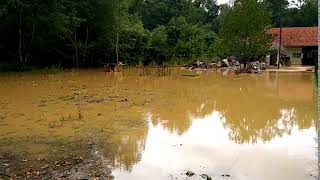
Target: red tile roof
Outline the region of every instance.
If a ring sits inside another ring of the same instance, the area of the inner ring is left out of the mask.
[[[287,28],[282,28],[282,45],[285,46],[318,46],[318,34],[317,27],[285,27]],[[272,28],[267,31],[269,32],[276,35],[276,36],[273,43],[278,44],[279,44],[279,40],[280,28]]]

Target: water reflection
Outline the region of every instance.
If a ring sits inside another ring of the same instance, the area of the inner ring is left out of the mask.
[[[311,165],[315,162],[316,155],[315,150],[316,142],[311,138],[316,136],[314,127],[300,131],[297,125],[285,126],[291,116],[292,110],[283,110],[283,115],[277,121],[276,128],[282,130],[288,128],[291,133],[281,132],[281,136],[275,135],[273,139],[267,142],[258,140],[253,144],[240,144],[229,138],[230,134],[234,134],[233,130],[225,127],[226,117],[218,111],[214,111],[202,118],[194,118],[191,125],[185,133],[181,134],[168,130],[165,123],[156,125],[151,124],[153,117],[151,113],[147,119],[150,123],[146,142],[146,146],[140,161],[133,167],[132,171],[125,171],[116,168],[113,172],[117,179],[148,179],[152,176],[152,179],[185,179],[184,173],[188,170],[192,170],[198,174],[206,173],[215,179],[222,179],[221,174],[232,174],[232,179],[289,179],[296,180],[313,178],[309,175],[316,172],[316,166]],[[309,168],[315,168],[311,170],[305,170]]]
[[[199,173],[207,173],[216,179],[221,178],[220,174],[230,174],[236,179],[304,179],[311,178],[310,173],[315,174],[312,164],[315,163],[315,143],[313,139],[316,135],[316,96],[311,73],[266,73],[258,75],[245,74],[229,76],[216,72],[202,72],[200,76],[192,77],[184,77],[180,75],[188,72],[179,72],[169,76],[162,77],[138,76],[131,72],[107,74],[93,70],[46,76],[29,75],[19,76],[0,76],[0,92],[2,97],[0,101],[0,146],[13,151],[28,151],[32,154],[38,153],[35,147],[34,137],[41,137],[41,143],[53,138],[76,139],[92,142],[98,145],[97,151],[103,152],[104,157],[113,170],[116,179],[167,179],[173,177],[183,177],[184,172],[191,169]],[[47,143],[43,143],[45,149],[52,149]]]
[[[240,76],[228,81],[211,74],[197,79],[180,79],[170,86],[166,85],[163,81],[158,81],[154,84],[160,89],[160,94],[166,97],[157,101],[150,110],[148,135],[146,139],[146,147],[142,154],[141,161],[135,165],[132,171],[126,172],[119,169],[113,171],[118,179],[143,179],[151,176],[155,179],[166,179],[174,177],[181,177],[186,170],[193,169],[201,173],[210,173],[214,177],[219,178],[221,174],[226,173],[234,174],[234,179],[302,179],[315,178],[309,175],[316,173],[314,166],[316,158],[315,150],[316,144],[313,138],[316,137],[315,124],[316,115],[312,79],[310,75],[300,74],[295,78],[296,74],[280,74],[271,74],[255,77]],[[246,162],[252,158],[258,166]]]
[[[201,79],[193,79],[186,81],[181,80],[175,84],[176,91],[165,90],[166,97],[165,102],[160,102],[155,105],[151,112],[155,118],[152,120],[154,125],[158,122],[164,123],[166,128],[177,131],[179,135],[187,131],[193,120],[189,117],[201,118],[208,114],[213,110],[219,111],[225,116],[226,120],[224,123],[225,128],[232,129],[229,135],[232,140],[238,143],[255,143],[259,140],[265,141],[269,141],[277,135],[280,136],[284,133],[290,133],[291,128],[295,123],[300,129],[309,128],[315,124],[316,112],[313,90],[314,90],[311,82],[310,75],[300,74],[295,80],[294,75],[282,74],[282,78],[276,81],[280,84],[274,84],[273,76],[275,75],[271,73],[265,76],[251,77],[245,77],[241,76],[234,80],[227,81],[216,76],[209,76],[208,81]],[[282,119],[285,128],[278,128],[278,119]],[[159,83],[157,85],[166,89],[170,89]],[[278,93],[285,91],[287,93]],[[295,89],[293,93],[291,89]]]

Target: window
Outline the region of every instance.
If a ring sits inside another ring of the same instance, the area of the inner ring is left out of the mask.
[[[312,58],[312,52],[307,52],[307,58]]]
[[[292,53],[292,58],[301,58],[301,53]]]

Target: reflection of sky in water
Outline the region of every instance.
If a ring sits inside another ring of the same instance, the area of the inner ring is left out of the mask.
[[[86,132],[94,136],[107,160],[115,170],[116,179],[168,179],[169,175],[176,177],[187,170],[194,170],[197,174],[205,172],[217,179],[221,178],[221,174],[230,173],[234,179],[288,179],[306,179],[305,174],[315,161],[315,135],[316,101],[312,73],[265,73],[257,75],[247,74],[223,76],[220,72],[204,72],[198,77],[181,77],[181,74],[194,72],[177,71],[178,73],[167,77],[139,76],[135,73],[107,74],[94,70],[82,71],[77,74],[66,73],[45,77],[37,75],[15,76],[0,76],[0,93],[3,97],[0,101],[0,134],[2,139],[12,139],[10,147],[18,152],[25,151],[25,142],[30,147],[36,147],[29,139],[40,135],[42,139],[58,140],[63,139],[87,139]],[[32,163],[33,155],[42,150],[34,148],[27,151],[32,155],[28,162]],[[61,125],[61,118],[73,117]],[[145,119],[144,112],[149,112],[148,123]],[[47,143],[43,146],[52,149]],[[123,167],[121,173],[117,167]]]
[[[215,111],[203,118],[193,118],[192,124],[186,132],[179,136],[177,133],[168,131],[163,124],[153,125],[149,123],[149,129],[146,142],[145,150],[143,151],[141,161],[134,165],[131,172],[118,169],[114,170],[115,179],[165,179],[187,177],[183,175],[187,170],[191,170],[198,174],[207,173],[215,179],[222,179],[221,174],[232,174],[232,179],[277,180],[289,179],[296,180],[312,178],[309,174],[315,174],[316,162],[316,141],[312,138],[316,137],[316,132],[314,127],[307,129],[299,130],[298,126],[294,125],[288,127],[288,118],[293,118],[294,114],[294,109],[283,110],[281,112],[281,116],[278,121],[278,128],[291,128],[291,134],[285,133],[281,136],[275,136],[271,141],[263,142],[259,140],[254,144],[246,143],[242,144],[238,144],[229,138],[230,129],[224,127],[225,119],[221,113]],[[147,119],[151,123],[152,115],[148,115]],[[194,179],[199,178],[195,175]]]

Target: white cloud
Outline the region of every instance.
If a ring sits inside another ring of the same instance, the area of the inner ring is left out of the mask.
[[[230,0],[217,0],[217,1],[218,4],[222,4],[229,3]]]

